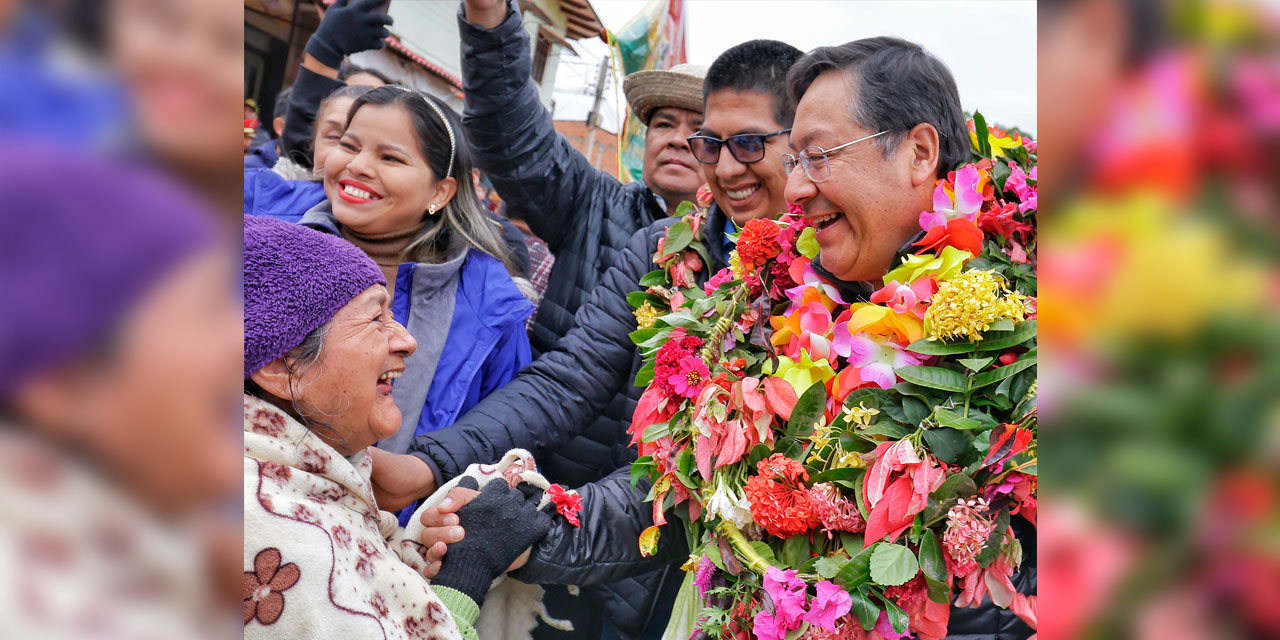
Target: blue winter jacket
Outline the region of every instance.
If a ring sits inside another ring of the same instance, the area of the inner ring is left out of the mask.
[[[243,214],[276,218],[295,223],[301,219],[303,214],[321,202],[325,200],[323,184],[319,182],[296,180],[288,180],[268,169],[244,169],[244,191]]]
[[[243,162],[244,169],[259,169],[263,168],[268,169],[272,168],[279,159],[279,154],[277,147],[278,140],[271,139],[266,142],[250,148],[249,153],[245,154]]]

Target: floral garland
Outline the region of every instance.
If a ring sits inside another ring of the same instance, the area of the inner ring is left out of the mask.
[[[640,281],[647,290],[630,295],[639,327],[631,336],[646,358],[635,383],[644,387],[629,430],[641,456],[632,466],[632,482],[648,477],[655,524],[640,537],[642,552],[653,553],[669,512],[685,520],[692,554],[669,630],[681,637],[830,638],[943,638],[952,606],[977,607],[986,597],[1035,624],[1035,597],[1017,594],[1010,580],[1023,554],[1010,522],[1015,515],[1036,524],[1036,142],[1024,136],[988,127],[978,113],[970,125],[975,158],[937,182],[932,210],[919,215],[923,236],[866,301],[847,301],[811,268],[818,249],[811,226],[794,210],[776,220],[753,219],[740,232],[728,266],[697,287],[695,277],[708,262],[701,234],[709,194],[662,238],[653,262],[660,267]]]

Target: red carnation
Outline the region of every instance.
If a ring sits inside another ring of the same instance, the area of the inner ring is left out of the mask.
[[[771,220],[758,218],[747,222],[740,234],[737,246],[738,254],[745,268],[754,268],[763,266],[766,262],[775,258],[781,253],[782,248],[778,241],[779,229],[778,225]]]
[[[580,527],[579,514],[582,508],[581,498],[579,494],[567,490],[560,484],[551,484],[547,490],[552,499],[558,513],[565,518],[568,522],[576,527]]]
[[[745,489],[746,496],[751,503],[751,513],[756,522],[765,528],[771,536],[784,538],[807,532],[817,527],[821,522],[812,509],[809,493],[804,483],[809,478],[801,463],[776,453],[758,463],[759,475],[748,478]]]

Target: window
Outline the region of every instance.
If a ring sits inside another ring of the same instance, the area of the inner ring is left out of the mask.
[[[532,76],[536,83],[541,84],[543,80],[546,64],[551,51],[551,42],[540,32],[537,37],[532,63]]]

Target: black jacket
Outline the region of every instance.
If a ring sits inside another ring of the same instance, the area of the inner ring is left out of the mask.
[[[625,637],[636,637],[645,629],[665,582],[671,595],[681,576],[668,566],[685,545],[682,534],[664,534],[662,555],[646,559],[633,552],[640,532],[651,517],[651,506],[642,503],[645,490],[635,497],[629,484],[629,465],[636,455],[626,430],[642,389],[633,385],[642,360],[628,335],[637,328],[632,308],[625,300],[629,293],[642,290],[637,281],[652,269],[657,242],[677,219],[665,218],[634,234],[587,303],[578,309],[573,327],[553,350],[542,355],[505,386],[494,392],[449,428],[418,437],[413,452],[438,469],[441,479],[453,478],[474,462],[491,462],[513,447],[527,448],[540,460],[547,460],[586,425],[599,426],[597,417],[604,407],[620,407],[618,420],[599,437],[610,445],[600,455],[588,460],[595,476],[569,486],[580,486],[585,510],[581,528],[558,529],[536,547],[533,558],[519,576],[527,582],[588,585],[588,595],[600,605],[609,623]],[[697,276],[701,282],[726,265],[723,237],[726,218],[714,207],[704,228],[709,262]],[[549,480],[563,482],[551,470]]]
[[[622,184],[606,172],[596,169],[554,129],[552,116],[543,106],[531,75],[531,45],[515,1],[508,0],[508,17],[494,29],[483,29],[466,22],[464,6],[458,9],[462,72],[465,93],[463,126],[478,168],[488,177],[508,207],[509,216],[526,220],[533,233],[545,241],[556,259],[530,338],[534,356],[548,351],[572,327],[575,313],[597,288],[632,234],[666,215],[661,206],[644,183]]]

